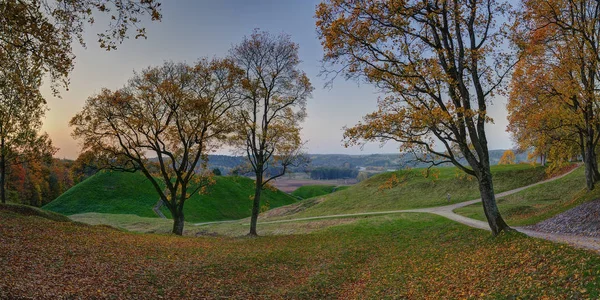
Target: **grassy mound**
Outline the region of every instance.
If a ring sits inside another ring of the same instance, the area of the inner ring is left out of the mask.
[[[131,214],[143,217],[157,217],[151,208],[158,202],[158,196],[151,184],[141,173],[103,172],[89,178],[69,190],[52,202],[46,205],[44,209],[67,215],[79,214],[92,212],[110,214]],[[252,179],[241,177],[224,177],[218,176],[216,180],[216,184],[210,187],[208,195],[200,195],[196,194],[186,201],[184,213],[187,222],[196,222],[238,219],[250,216],[252,203],[249,197],[254,194],[254,184]],[[263,203],[268,203],[271,208],[294,203],[296,199],[280,191],[263,190]],[[163,207],[164,216],[170,217],[168,210]]]
[[[596,189],[587,193],[584,177],[584,168],[581,167],[568,175],[555,181],[535,186],[515,194],[498,199],[497,203],[500,211],[504,219],[511,225],[519,226],[534,224],[585,202],[595,199],[600,198],[600,190]],[[486,220],[481,204],[477,203],[472,205],[454,210],[457,213],[472,218],[480,220]]]
[[[477,182],[474,178],[465,176],[454,167],[443,167],[431,171],[429,176],[425,178],[423,169],[404,170],[386,173],[372,177],[362,182],[331,194],[324,196],[324,201],[290,217],[295,218],[337,214],[408,209],[437,206],[447,204],[447,195],[450,194],[451,203],[460,202],[480,198]],[[518,164],[510,165],[493,166],[492,169],[495,191],[500,192],[509,190],[534,183],[543,180],[545,176],[545,168],[526,164]]]
[[[307,186],[302,186],[297,189],[290,194],[301,199],[306,199],[319,196],[325,195],[331,193],[336,190],[336,186],[330,185],[305,185]]]

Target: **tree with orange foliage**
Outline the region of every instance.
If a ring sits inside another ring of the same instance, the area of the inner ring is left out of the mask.
[[[123,171],[141,171],[151,183],[162,201],[171,213],[174,222],[172,232],[182,236],[184,224],[183,206],[186,200],[194,193],[201,192],[213,181],[210,171],[206,170],[207,154],[222,144],[233,125],[228,115],[239,99],[233,92],[238,87],[243,73],[230,60],[214,59],[202,59],[192,66],[186,64],[168,62],[161,66],[149,68],[134,76],[124,88],[116,91],[105,89],[100,93],[88,99],[82,111],[72,118],[70,125],[74,127],[73,136],[83,140],[83,151],[90,151],[95,154],[99,167]]]
[[[596,150],[600,136],[600,129],[598,91],[600,87],[600,38],[597,34],[600,30],[600,1],[572,0],[551,1],[541,0],[525,0],[523,7],[523,18],[517,23],[521,39],[518,44],[523,48],[522,55],[523,59],[517,67],[513,81],[509,106],[510,129],[516,136],[521,147],[545,148],[559,156],[572,155],[574,148],[579,151],[584,160],[587,187],[590,191],[600,178],[598,167]]]
[[[509,150],[504,151],[498,163],[500,165],[516,164],[515,163],[516,159],[515,155],[513,151],[509,149]]]
[[[0,70],[0,198],[2,203],[6,203],[6,195],[7,181],[9,170],[13,166],[40,159],[47,155],[51,155],[56,152],[47,134],[40,134],[42,119],[46,110],[46,103],[39,90],[42,80],[42,70],[32,62],[26,53],[17,51],[12,54],[13,63],[4,64]],[[2,59],[2,51],[0,51],[0,62]]]
[[[466,173],[477,178],[485,215],[494,235],[509,228],[501,216],[496,204],[485,127],[491,120],[487,113],[488,105],[514,63],[508,54],[502,52],[499,46],[507,35],[499,21],[511,9],[506,2],[499,3],[493,0],[479,1],[373,1],[330,0],[318,5],[316,14],[318,31],[325,51],[324,58],[335,74],[343,73],[348,78],[363,79],[379,88],[387,96],[379,101],[377,111],[364,117],[364,121],[345,131],[346,146],[369,141],[398,141],[402,151],[411,151],[423,160],[433,164],[450,162]],[[468,164],[460,163],[463,157]]]

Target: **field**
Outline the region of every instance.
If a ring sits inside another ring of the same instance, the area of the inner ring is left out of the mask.
[[[358,182],[354,179],[349,179],[327,180],[299,179],[289,178],[280,178],[273,181],[273,186],[277,187],[280,190],[287,193],[291,193],[297,189],[303,186],[310,185],[315,185],[338,186],[346,186],[355,184]]]

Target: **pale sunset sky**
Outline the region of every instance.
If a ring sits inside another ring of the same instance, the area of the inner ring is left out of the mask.
[[[70,77],[69,91],[61,90],[62,99],[54,98],[48,89],[43,89],[50,109],[47,113],[43,130],[48,132],[54,143],[60,149],[56,157],[76,159],[80,149],[78,142],[70,136],[72,130],[68,125],[69,120],[82,109],[86,99],[104,87],[114,89],[122,87],[134,73],[147,67],[159,65],[168,60],[192,63],[201,57],[225,57],[232,45],[239,43],[244,35],[250,35],[255,28],[276,34],[283,33],[289,34],[294,42],[299,44],[299,55],[302,61],[301,68],[307,73],[315,89],[307,107],[308,117],[303,125],[303,137],[307,142],[307,153],[345,154],[397,153],[398,144],[389,143],[383,147],[376,143],[366,145],[363,149],[356,147],[346,149],[341,145],[343,126],[352,126],[366,114],[375,110],[379,94],[370,86],[339,78],[335,80],[332,88],[324,88],[325,79],[318,76],[321,66],[322,49],[316,33],[314,16],[317,0],[223,0],[219,1],[197,0],[182,0],[172,1],[162,0],[162,22],[144,22],[147,32],[148,40],[127,39],[116,51],[101,50],[96,42],[96,34],[103,29],[101,25],[94,25],[86,30],[87,50],[74,43],[75,68]],[[494,99],[489,111],[496,123],[488,125],[487,130],[490,149],[507,149],[512,147],[509,134],[505,132],[506,124],[506,99],[500,97]]]

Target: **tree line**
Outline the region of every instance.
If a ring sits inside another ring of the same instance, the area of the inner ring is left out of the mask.
[[[326,167],[321,167],[310,170],[310,179],[320,180],[341,179],[353,178],[357,178],[359,172],[355,169],[344,168]]]

